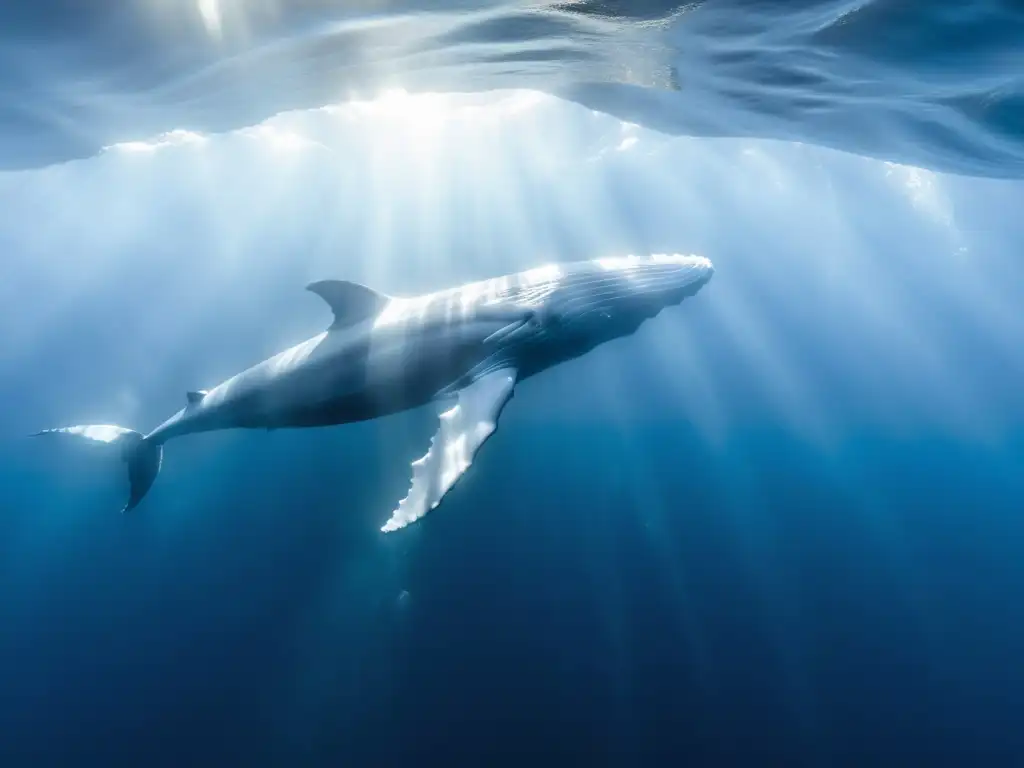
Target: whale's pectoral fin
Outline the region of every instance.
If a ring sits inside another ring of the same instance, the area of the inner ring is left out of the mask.
[[[405,527],[433,510],[471,464],[477,451],[495,430],[502,409],[512,396],[518,373],[514,368],[502,368],[483,375],[458,392],[456,404],[440,415],[440,425],[426,454],[412,464],[413,473],[411,488],[406,498],[401,501],[381,530],[387,533]]]

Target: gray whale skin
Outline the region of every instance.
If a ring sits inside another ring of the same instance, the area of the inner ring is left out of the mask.
[[[439,408],[439,426],[425,455],[412,463],[412,486],[380,530],[388,532],[403,528],[433,510],[471,464],[478,450],[496,429],[499,416],[513,394],[517,382],[583,354],[608,341],[633,334],[648,318],[698,292],[715,272],[710,260],[699,256],[657,254],[548,265],[416,297],[390,297],[353,282],[326,280],[306,286],[328,304],[335,318],[328,329],[208,389],[188,392],[184,407],[147,435],[117,425],[77,425],[36,432],[114,446],[127,466],[131,493],[122,511],[134,510],[158,476],[166,441],[188,434],[235,428],[270,429],[336,425],[380,417],[435,402]]]

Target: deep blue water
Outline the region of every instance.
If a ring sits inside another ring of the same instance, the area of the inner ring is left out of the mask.
[[[521,765],[524,758],[616,766],[1018,765],[1024,762],[1024,404],[1024,236],[1020,99],[1022,14],[1017,3],[705,3],[683,10],[648,3],[565,4],[528,11],[517,5],[453,3],[443,12],[401,4],[267,3],[245,14],[224,1],[218,35],[191,6],[45,3],[0,8],[0,158],[0,366],[0,766],[358,765]],[[301,287],[332,276],[407,295],[555,261],[658,251],[698,252],[714,260],[717,275],[701,293],[625,338],[520,385],[496,434],[443,505],[414,526],[386,537],[379,532],[436,426],[430,409],[336,429],[217,434],[171,442],[159,481],[136,514],[122,517],[124,471],[115,458],[24,438],[39,428],[96,421],[150,430],[198,390],[326,327],[327,310]],[[324,106],[379,87],[476,91]]]

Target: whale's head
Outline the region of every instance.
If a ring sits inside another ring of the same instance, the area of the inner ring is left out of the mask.
[[[558,275],[533,317],[534,332],[524,331],[522,338],[529,337],[530,356],[540,368],[583,354],[601,343],[632,334],[647,320],[698,292],[712,277],[714,269],[709,259],[699,256],[673,254],[642,257],[630,256],[559,265]]]
[[[710,260],[701,256],[672,254],[643,257],[631,256],[596,260],[567,265],[558,286],[545,303],[545,314],[549,322],[575,328],[584,333],[602,333],[606,328],[615,336],[630,334],[645,320],[697,293],[712,277],[714,269]]]
[[[713,276],[714,269],[710,260],[702,256],[670,254],[644,257],[631,256],[596,260],[579,270],[579,303],[589,302],[611,314],[631,315],[635,312],[649,317],[697,293]]]

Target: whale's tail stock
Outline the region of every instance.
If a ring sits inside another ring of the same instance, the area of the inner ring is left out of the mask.
[[[105,445],[119,449],[122,460],[127,466],[130,489],[128,501],[122,509],[122,513],[130,511],[139,503],[149,490],[159,473],[162,462],[162,445],[154,443],[137,431],[114,425],[79,425],[67,427],[43,430],[32,436],[58,436],[80,441],[84,444]]]

